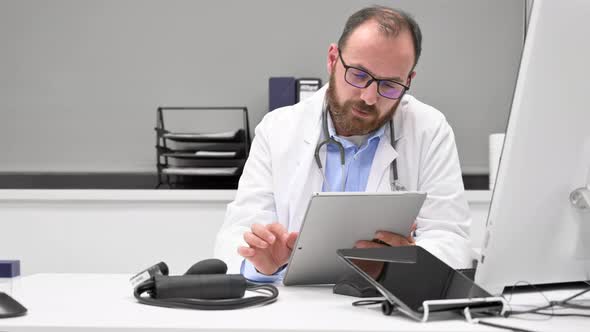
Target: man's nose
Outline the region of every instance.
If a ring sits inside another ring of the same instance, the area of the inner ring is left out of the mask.
[[[372,81],[366,88],[362,89],[361,98],[367,105],[373,105],[376,103],[378,96],[378,84],[376,81]]]

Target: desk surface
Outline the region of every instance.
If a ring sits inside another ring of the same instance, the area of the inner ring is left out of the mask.
[[[154,307],[137,303],[132,294],[128,275],[74,274],[38,274],[16,278],[8,286],[6,280],[0,289],[8,292],[30,310],[26,316],[0,320],[0,331],[65,331],[69,330],[150,331],[190,330],[195,331],[370,331],[499,331],[486,326],[469,324],[458,316],[450,315],[429,323],[419,323],[400,316],[383,316],[378,307],[352,307],[354,298],[331,294],[331,287],[281,287],[278,301],[271,305],[231,311],[200,311]],[[549,320],[535,315],[532,320],[495,318],[488,321],[512,326],[544,331],[556,330],[581,331],[590,331],[590,319],[571,317],[556,317]],[[511,303],[543,303],[543,298],[538,294],[515,295]],[[574,293],[569,290],[548,294],[556,300]],[[584,298],[590,300],[590,295]]]

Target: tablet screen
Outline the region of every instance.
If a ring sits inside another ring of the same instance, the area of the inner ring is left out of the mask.
[[[464,275],[458,272],[419,246],[410,246],[406,247],[396,247],[361,249],[353,249],[339,250],[339,256],[344,258],[346,262],[364,273],[365,277],[370,279],[381,286],[381,291],[385,290],[395,302],[401,302],[415,312],[423,312],[422,303],[427,300],[462,299],[491,297],[492,296]],[[432,308],[431,311],[453,309],[448,305]]]

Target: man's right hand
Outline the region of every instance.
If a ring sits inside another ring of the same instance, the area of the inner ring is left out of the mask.
[[[252,264],[258,272],[267,275],[271,275],[277,272],[281,267],[287,263],[298,236],[297,232],[288,233],[284,226],[279,223],[267,224],[269,225],[253,224],[250,232],[244,232],[244,239],[249,247],[239,246],[238,253]]]

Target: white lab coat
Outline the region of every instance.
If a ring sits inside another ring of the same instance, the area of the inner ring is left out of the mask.
[[[322,134],[321,114],[327,85],[311,97],[295,105],[281,108],[268,113],[256,128],[250,154],[241,177],[235,200],[228,205],[224,222],[217,236],[214,256],[227,262],[229,273],[238,273],[243,259],[237,252],[239,245],[246,245],[243,236],[253,223],[267,224],[280,221],[289,231],[299,231],[311,193],[322,191],[323,177],[314,159],[314,152]],[[410,191],[425,191],[428,195],[417,219],[416,243],[455,268],[471,266],[473,255],[468,236],[471,219],[465,198],[458,156],[453,132],[442,113],[407,94],[403,98],[394,115],[396,150],[390,145],[389,129],[378,144],[365,191],[371,192],[390,191],[389,169],[391,161],[397,158],[399,181]],[[319,151],[325,166],[326,145]]]

